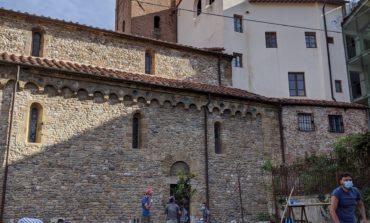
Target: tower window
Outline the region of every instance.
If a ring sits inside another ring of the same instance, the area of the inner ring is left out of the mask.
[[[154,19],[154,28],[156,29],[160,29],[160,17],[159,16],[155,16]]]
[[[209,5],[210,5],[216,0],[209,0]]]
[[[39,57],[41,55],[42,39],[42,34],[39,32],[33,32],[32,37],[32,50],[31,55],[37,57]]]
[[[141,117],[139,113],[137,113],[133,116],[133,120],[132,139],[132,148],[138,149],[139,148],[140,136],[140,119]]]
[[[122,23],[122,32],[125,32],[125,19]]]

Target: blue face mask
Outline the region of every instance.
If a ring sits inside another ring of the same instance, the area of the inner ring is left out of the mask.
[[[347,189],[351,189],[353,186],[353,182],[351,181],[345,181],[344,184],[344,188]]]

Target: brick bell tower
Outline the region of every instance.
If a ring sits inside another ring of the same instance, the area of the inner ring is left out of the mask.
[[[177,42],[177,12],[176,8],[181,0],[116,0],[116,9],[115,28],[117,32],[123,32],[130,34],[138,35],[162,40],[172,42]]]

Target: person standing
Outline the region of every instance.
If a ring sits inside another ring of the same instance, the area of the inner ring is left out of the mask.
[[[169,205],[168,203],[165,210],[166,218],[166,223],[178,223],[178,217],[181,213],[179,206],[175,203],[175,197],[173,196],[172,195],[169,199]]]
[[[357,207],[362,219],[362,223],[368,223],[366,215],[364,203],[362,200],[359,190],[353,186],[352,176],[348,173],[343,173],[340,177],[340,186],[338,187],[332,192],[330,210],[330,214],[334,223],[356,223],[355,211]]]
[[[208,208],[207,207],[206,203],[204,203],[206,202],[202,203],[202,207],[201,207],[203,222],[206,223],[210,223],[210,213]]]
[[[144,196],[141,201],[142,215],[141,223],[150,223],[150,211],[152,204],[151,199],[151,195],[152,197],[153,192],[152,188],[149,188],[144,191]]]
[[[181,209],[180,223],[188,223],[189,219],[188,210],[187,212],[186,208],[182,205],[180,209]]]

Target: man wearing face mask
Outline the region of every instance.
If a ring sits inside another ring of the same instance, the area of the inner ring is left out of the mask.
[[[359,190],[353,186],[352,177],[349,173],[343,173],[340,177],[340,186],[338,187],[332,192],[330,210],[330,214],[334,223],[356,223],[355,211],[357,207],[361,216],[363,223],[368,223],[365,211],[365,207],[360,194]]]

